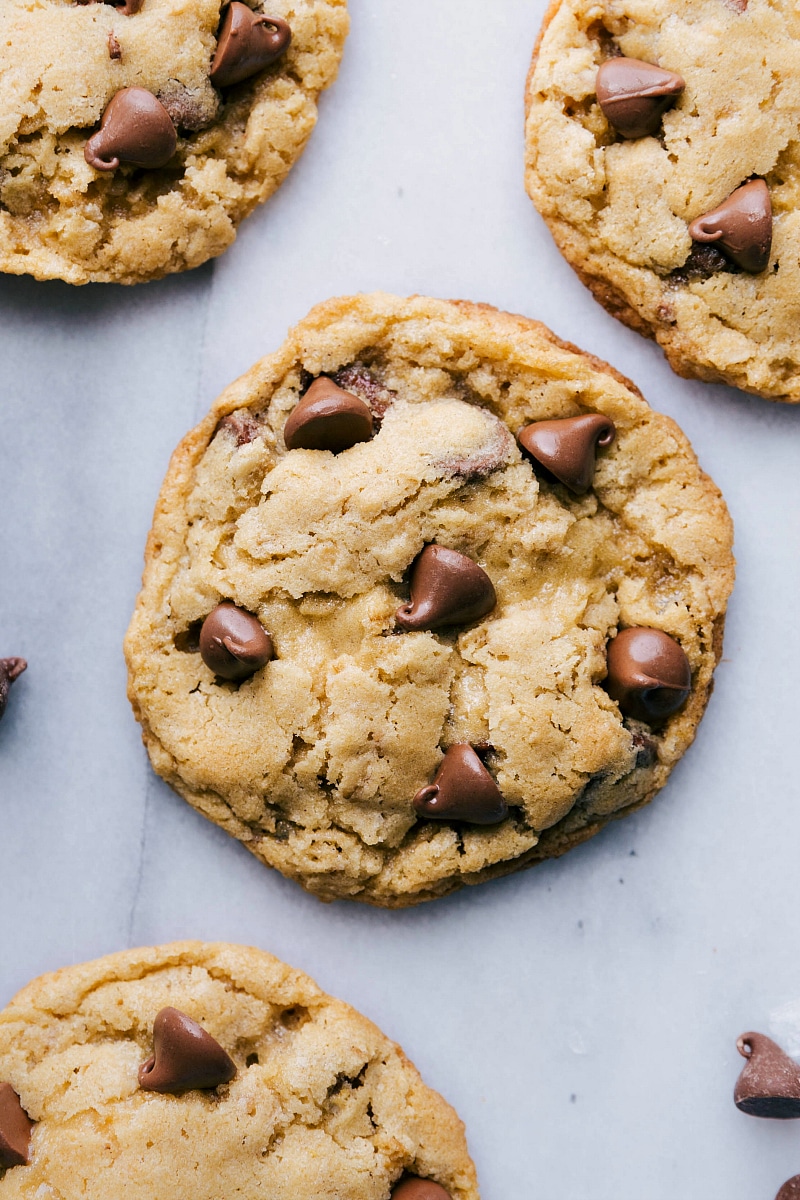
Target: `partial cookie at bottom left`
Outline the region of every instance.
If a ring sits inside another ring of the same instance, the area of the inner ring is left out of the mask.
[[[127,1200],[218,1200],[222,1197],[285,1200],[480,1200],[461,1121],[441,1097],[427,1087],[400,1049],[351,1007],[324,994],[309,978],[259,950],[229,945],[188,942],[122,953],[45,976],[23,989],[0,1015],[0,1200],[108,1200],[124,1195]]]

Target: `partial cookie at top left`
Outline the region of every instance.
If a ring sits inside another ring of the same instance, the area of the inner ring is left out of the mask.
[[[316,122],[318,95],[335,80],[349,25],[345,0],[236,0],[228,5],[216,0],[39,0],[3,0],[0,10],[0,271],[80,284],[91,281],[136,283],[194,267],[223,252],[234,240],[238,223],[276,190],[303,149]]]

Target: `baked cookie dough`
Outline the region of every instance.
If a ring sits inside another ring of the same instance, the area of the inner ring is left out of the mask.
[[[800,402],[800,69],[800,9],[790,0],[554,0],[545,19],[526,88],[526,185],[565,257],[607,310],[642,334],[656,338],[677,374],[727,383],[773,400]]]
[[[702,472],[684,435],[611,368],[562,343],[538,323],[479,305],[376,295],[334,300],[313,310],[279,349],[231,386],[175,453],[160,496],[146,554],[144,582],[126,642],[130,695],[154,768],[197,809],[244,843],[255,855],[325,899],[348,897],[386,906],[411,905],[560,854],[653,796],[692,740],[709,694],[734,572],[731,523],[720,493]],[[323,449],[326,429],[339,451]]]
[[[42,977],[29,985],[0,1014],[0,1197],[4,1200],[171,1200],[269,1197],[277,1200],[401,1200],[478,1200],[477,1183],[459,1118],[439,1095],[427,1088],[400,1048],[349,1006],[324,994],[309,978],[259,950],[231,945],[186,942],[122,953]]]
[[[224,251],[233,242],[239,221],[276,190],[303,149],[315,123],[318,96],[335,78],[348,28],[346,0],[255,0],[224,5],[223,0],[36,0],[2,0],[0,7],[0,271],[80,284],[90,281],[136,283],[197,266]]]

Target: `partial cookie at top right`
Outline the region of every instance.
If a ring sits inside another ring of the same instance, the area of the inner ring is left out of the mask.
[[[553,0],[535,50],[526,95],[526,187],[565,257],[609,313],[661,344],[673,369],[680,375],[725,382],[770,399],[796,403],[800,398],[800,10],[789,0],[619,0]]]

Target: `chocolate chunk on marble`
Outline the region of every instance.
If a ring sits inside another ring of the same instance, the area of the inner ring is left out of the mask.
[[[95,169],[106,172],[115,170],[123,163],[144,168],[155,169],[166,165],[175,153],[177,142],[175,126],[163,105],[152,93],[141,87],[129,87],[117,92],[104,112],[99,130],[88,139],[85,148],[85,160]]]
[[[339,453],[356,445],[370,440],[373,434],[373,421],[370,409],[361,399],[340,387],[327,377],[320,377],[313,382],[289,417],[284,428],[284,441],[288,450],[302,449],[321,450]]]
[[[754,1117],[788,1120],[800,1118],[800,1066],[792,1059],[770,1038],[757,1032],[750,1032],[742,1035],[737,1042],[738,1051],[747,1061],[736,1083],[734,1094],[735,1105],[743,1112]]]
[[[596,466],[596,455],[598,448],[607,448],[614,440],[616,432],[613,421],[598,414],[585,414],[576,417],[536,422],[521,429],[518,439],[523,450],[539,465],[576,495],[583,495],[592,487]]]
[[[608,121],[626,139],[636,139],[657,133],[664,113],[675,101],[685,88],[685,81],[676,73],[637,59],[622,57],[614,57],[605,61],[599,68],[596,81],[597,99]]]
[[[0,659],[0,720],[6,711],[10,689],[12,685],[27,668],[27,663],[24,659],[17,657]]]
[[[226,680],[237,681],[245,680],[272,660],[274,650],[272,640],[254,615],[228,601],[218,605],[204,621],[200,632],[199,647],[203,661],[216,675]]]
[[[32,1122],[23,1108],[19,1096],[8,1083],[0,1083],[0,1167],[7,1169],[28,1164],[30,1162]]]
[[[800,1175],[796,1175],[787,1181],[781,1188],[776,1196],[776,1200],[800,1200]]]
[[[745,272],[756,274],[765,270],[769,262],[773,231],[773,220],[770,193],[763,179],[755,179],[736,189],[717,207],[693,220],[689,226],[689,236],[696,242],[714,244]]]
[[[446,752],[432,784],[422,788],[414,797],[413,804],[419,816],[427,819],[463,821],[481,825],[494,825],[504,820],[508,813],[507,805],[496,783],[472,747],[467,743],[452,745]]]
[[[189,1016],[172,1007],[166,1007],[159,1012],[155,1019],[153,1031],[154,1053],[139,1069],[139,1084],[143,1090],[174,1094],[197,1089],[206,1090],[215,1088],[233,1079],[236,1073],[235,1064],[218,1042]]]
[[[433,544],[424,548],[412,566],[410,584],[410,601],[399,608],[395,614],[397,625],[405,631],[433,630],[460,625],[465,625],[481,619],[494,609],[497,599],[492,581],[484,570],[470,558],[456,551]]]
[[[687,656],[678,642],[661,630],[644,627],[632,627],[622,631],[609,643],[607,653],[608,676],[606,686],[609,695],[618,702],[622,714],[655,726],[683,707],[691,689],[691,669]]]
[[[248,79],[268,66],[284,53],[291,41],[291,30],[289,24],[283,19],[255,12],[239,0],[233,0],[226,9],[218,33],[217,49],[211,65],[210,78],[215,87],[226,88]]]

